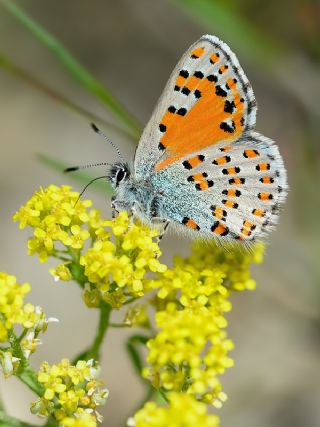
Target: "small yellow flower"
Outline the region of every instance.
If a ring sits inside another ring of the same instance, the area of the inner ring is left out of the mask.
[[[81,427],[85,421],[92,422],[100,419],[100,415],[96,411],[96,407],[104,404],[108,395],[108,391],[99,387],[103,384],[97,380],[99,369],[98,363],[92,360],[88,361],[78,361],[76,366],[71,365],[68,359],[62,359],[60,363],[51,366],[46,362],[42,362],[38,375],[38,381],[44,386],[45,390],[44,395],[31,405],[31,412],[37,414],[47,416],[53,415],[62,425],[79,426]],[[85,410],[91,411],[95,410],[94,414],[89,417],[84,416]]]
[[[206,427],[217,427],[219,424],[219,419],[217,416],[208,414],[206,405],[204,403],[196,401],[191,395],[172,392],[168,394],[169,404],[165,407],[159,407],[155,402],[147,402],[144,407],[135,414],[133,419],[128,421],[128,425],[136,427],[193,427],[197,426]]]
[[[149,319],[145,305],[138,304],[134,306],[129,308],[126,313],[124,323],[128,325],[129,326],[137,326],[146,327],[146,328],[150,327],[150,323]]]
[[[262,254],[261,246],[257,247],[252,255],[248,253],[235,251],[226,252],[220,248],[203,245],[195,245],[190,257],[185,259],[178,257],[174,258],[174,266],[160,275],[158,279],[152,281],[152,287],[158,288],[157,298],[153,301],[157,311],[155,319],[159,331],[156,336],[147,343],[149,368],[145,368],[143,372],[144,376],[150,379],[155,387],[175,391],[186,391],[204,402],[220,407],[225,396],[222,392],[219,377],[228,368],[233,367],[233,361],[228,354],[233,348],[233,342],[227,338],[225,329],[228,324],[224,314],[232,309],[229,298],[232,291],[248,290],[253,289],[255,282],[251,279],[248,267],[251,262],[260,261]]]
[[[24,305],[24,298],[30,291],[30,286],[27,282],[21,285],[16,282],[16,277],[8,274],[4,272],[0,272],[0,315],[1,319],[0,328],[0,342],[4,342],[8,341],[8,336],[9,330],[13,329],[15,325],[19,325],[37,335],[41,332],[45,331],[47,327],[49,319],[47,319],[41,308],[28,303]]]
[[[160,263],[157,258],[160,254],[159,246],[153,240],[159,231],[151,230],[145,226],[138,224],[130,224],[130,220],[127,212],[121,212],[116,219],[104,222],[105,231],[99,228],[99,239],[95,241],[94,245],[85,252],[80,260],[80,264],[84,266],[84,273],[90,283],[95,285],[95,287],[91,286],[85,290],[85,301],[96,300],[96,293],[91,299],[89,294],[91,290],[95,293],[95,288],[99,290],[100,298],[114,307],[119,308],[125,302],[127,294],[134,297],[140,297],[152,289],[152,281],[145,278],[148,272],[162,272],[166,270],[166,266]]]
[[[15,373],[18,368],[20,363],[20,359],[16,357],[14,357],[10,351],[1,351],[0,349],[0,366],[2,370],[4,377],[7,378],[15,374]]]
[[[61,263],[63,264],[59,264],[54,268],[50,268],[49,271],[57,282],[59,280],[65,281],[69,281],[72,279],[72,275],[68,267],[68,264],[66,263]]]
[[[138,223],[131,223],[127,212],[120,212],[119,216],[112,220],[103,219],[97,209],[91,209],[92,202],[88,200],[78,200],[79,194],[72,191],[70,186],[57,187],[51,184],[48,188],[37,191],[31,198],[14,216],[14,220],[20,222],[21,229],[27,225],[34,228],[33,235],[28,242],[28,251],[30,255],[38,254],[40,262],[46,262],[51,255],[64,261],[55,268],[51,268],[50,272],[56,280],[60,279],[66,281],[81,278],[81,284],[84,288],[83,298],[88,307],[98,307],[102,300],[119,309],[128,298],[142,296],[152,289],[152,280],[145,278],[149,272],[160,273],[165,272],[166,266],[157,259],[161,254],[158,244],[153,239],[160,233]],[[91,246],[84,251],[84,244],[91,237]]]
[[[78,201],[79,193],[73,192],[69,186],[58,187],[51,184],[48,188],[37,191],[25,205],[14,215],[13,219],[20,222],[20,228],[24,228],[27,225],[34,228],[34,236],[28,240],[28,250],[30,255],[38,254],[41,262],[46,262],[49,256],[53,256],[58,248],[56,244],[60,242],[68,248],[79,250],[83,248],[84,243],[90,236],[89,230],[82,228],[82,225],[94,220],[90,216],[87,209],[93,204],[90,200]]]
[[[83,412],[75,417],[67,417],[63,419],[60,423],[61,427],[95,427],[97,426],[97,422],[95,416],[91,413]]]

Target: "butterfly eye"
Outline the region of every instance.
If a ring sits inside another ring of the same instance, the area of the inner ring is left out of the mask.
[[[115,178],[117,186],[126,176],[126,172],[125,170],[121,168],[122,169],[118,169],[117,173]]]

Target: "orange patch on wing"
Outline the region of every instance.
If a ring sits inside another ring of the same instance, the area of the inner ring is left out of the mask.
[[[183,162],[186,166],[184,166],[188,169],[192,169],[199,165],[200,164],[204,161],[204,156],[202,155],[199,155],[192,157]]]
[[[193,180],[193,181],[202,182],[204,179],[203,173],[199,173],[195,174],[192,176]]]
[[[219,61],[219,55],[215,53],[212,55],[211,54],[210,60],[214,63],[218,61]]]
[[[227,72],[228,66],[224,65],[223,65],[219,68],[219,72],[224,73],[226,70]]]
[[[235,131],[232,133],[227,133],[219,127],[223,120],[230,120],[230,114],[224,111],[226,97],[218,95],[217,96],[214,83],[205,78],[198,82],[197,88],[201,93],[201,97],[185,115],[181,116],[174,114],[169,125],[164,120],[160,121],[167,126],[167,130],[160,141],[167,150],[168,157],[161,161],[155,166],[155,170],[159,171],[183,157],[194,152],[222,141],[233,141],[239,137],[242,131],[241,121],[243,112],[243,105],[240,101],[240,95],[235,84],[230,86],[237,109],[231,117],[235,125]]]
[[[190,228],[194,230],[199,230],[199,227],[194,220],[190,219],[189,219],[183,224]]]
[[[235,189],[229,189],[228,191],[227,189],[226,195],[230,197],[238,197],[241,193],[240,194],[239,190]]]
[[[233,178],[229,181],[230,185],[239,185],[244,184],[245,180],[244,182],[244,178]]]
[[[254,226],[254,224],[247,220],[246,219],[243,223],[243,227],[246,228],[252,229]]]
[[[265,215],[265,211],[260,209],[253,209],[252,214],[256,216],[263,217]]]
[[[223,152],[227,152],[232,150],[232,147],[230,146],[227,146],[220,148],[220,151]]]
[[[261,177],[261,182],[265,184],[271,184],[272,182],[272,181],[271,177],[263,177],[262,179]]]
[[[249,237],[251,235],[251,231],[249,229],[243,228],[241,231],[241,232],[244,236]]]
[[[258,194],[258,198],[263,201],[271,200],[273,197],[271,193],[266,192],[262,192]]]
[[[224,200],[223,203],[226,207],[233,208],[237,208],[238,206],[238,204],[237,203],[230,200]]]
[[[175,84],[180,87],[184,85],[186,80],[186,78],[182,76],[179,75],[176,79],[176,80]]]
[[[205,190],[209,188],[209,184],[207,180],[202,180],[204,181],[199,182],[199,187],[200,191],[201,191]]]
[[[190,76],[186,81],[184,85],[191,91],[193,91],[199,84],[199,79],[197,77],[193,76]]]
[[[259,156],[259,152],[256,150],[249,150],[249,149],[244,151],[244,157],[249,158],[253,158]]]
[[[228,78],[227,83],[231,90],[233,95],[233,100],[235,104],[236,108],[236,110],[235,114],[233,114],[232,118],[234,122],[236,130],[237,129],[239,129],[239,134],[241,130],[242,132],[243,125],[242,121],[244,114],[244,105],[242,101],[241,103],[241,97],[240,93],[237,88],[237,86],[234,80],[235,79],[229,79]]]
[[[230,162],[230,157],[228,156],[223,156],[219,158],[218,158],[213,161],[213,164],[218,165],[222,165],[227,163]]]
[[[191,53],[191,57],[198,58],[202,56],[204,54],[205,50],[203,47],[201,47],[194,49]]]
[[[237,167],[230,167],[226,169],[226,174],[231,175],[239,173],[239,171]]]
[[[269,170],[270,168],[270,164],[268,163],[261,163],[257,165],[257,168],[260,172],[261,171]]]
[[[167,130],[169,127],[178,126],[180,125],[178,124],[183,118],[183,116],[177,115],[177,114],[166,111],[166,112],[163,117],[161,123],[166,126]],[[166,140],[165,142],[163,136],[160,141],[164,146],[165,148],[166,146]]]
[[[214,234],[220,235],[224,235],[228,234],[228,227],[224,224],[220,222],[216,222],[212,227],[211,230]]]
[[[196,183],[195,188],[198,190],[202,191],[208,189],[208,188],[213,186],[213,181],[211,180],[205,179],[207,178],[207,174],[205,173],[196,173],[198,174],[191,175],[188,179],[189,182],[194,182]]]
[[[220,207],[215,207],[212,212],[213,214],[217,219],[221,219],[225,217],[225,213],[227,213]]]

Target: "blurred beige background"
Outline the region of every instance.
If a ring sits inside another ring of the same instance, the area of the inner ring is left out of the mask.
[[[320,426],[319,345],[320,320],[319,293],[319,170],[319,110],[315,111],[290,92],[290,87],[239,53],[239,59],[253,86],[259,106],[256,128],[277,141],[287,166],[291,191],[277,230],[270,239],[264,264],[254,268],[253,274],[258,283],[257,291],[233,296],[234,311],[229,315],[229,334],[236,346],[233,356],[236,365],[221,379],[229,399],[220,412],[223,427],[271,426],[278,427],[316,427]],[[78,191],[83,185],[50,169],[36,158],[40,152],[60,159],[69,165],[114,159],[114,154],[105,143],[94,135],[85,119],[71,112],[0,69],[1,164],[0,171],[1,201],[1,269],[16,275],[20,282],[29,281],[32,286],[31,302],[42,306],[48,315],[58,317],[61,323],[51,325],[43,338],[43,343],[31,360],[35,367],[44,359],[52,363],[63,357],[71,358],[90,342],[97,320],[96,311],[85,308],[77,285],[55,283],[47,272],[49,264],[40,265],[36,257],[27,257],[26,244],[28,232],[21,232],[11,219],[12,215],[38,187],[50,184],[72,183]],[[20,3],[37,20],[64,44],[142,123],[146,123],[172,69],[185,49],[208,29],[170,0],[71,0],[67,1],[29,0]],[[315,1],[274,1],[243,0],[229,3],[275,43],[284,43],[294,58],[296,81],[291,81],[304,95],[320,89],[311,85],[319,81],[319,3]],[[96,114],[114,120],[102,106],[69,78],[50,53],[40,45],[0,7],[0,48],[8,57],[47,84]],[[103,411],[105,417],[104,426],[115,427],[133,410],[143,394],[140,384],[133,373],[123,347],[127,331],[113,330],[108,333],[104,349],[102,377],[110,391],[110,397]],[[36,418],[29,413],[29,403],[35,397],[14,379],[4,381],[1,377],[0,384],[5,404],[11,414],[33,422]],[[186,242],[176,236],[168,236],[163,241],[165,259],[169,261],[174,253],[186,252]],[[110,199],[91,187],[86,194],[109,216]],[[109,135],[130,158],[134,155],[134,145],[108,130]],[[233,46],[226,28],[224,33],[215,33]]]

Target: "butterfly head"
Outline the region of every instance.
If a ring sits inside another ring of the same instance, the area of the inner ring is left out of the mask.
[[[117,163],[113,164],[108,174],[108,178],[113,188],[115,189],[117,188],[126,182],[130,176],[130,172],[129,167],[127,163]]]

